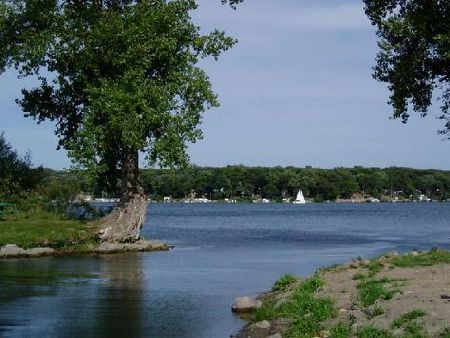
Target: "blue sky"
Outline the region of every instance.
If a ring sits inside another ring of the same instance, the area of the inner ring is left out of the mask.
[[[194,20],[206,30],[221,27],[229,34],[239,39],[239,44],[231,51],[224,54],[218,62],[205,61],[201,64],[207,71],[221,102],[222,107],[206,112],[203,125],[204,139],[189,147],[192,162],[199,165],[220,166],[231,164],[271,166],[282,165],[327,167],[363,165],[368,166],[402,166],[450,169],[449,142],[444,142],[437,132],[442,126],[442,121],[437,120],[438,104],[424,120],[414,115],[406,126],[389,118],[392,109],[387,105],[388,93],[385,85],[372,79],[371,74],[377,49],[375,32],[364,15],[361,0],[248,0],[235,11],[219,5],[219,0],[201,0],[199,9],[194,15]],[[0,76],[0,130],[5,130],[7,139],[21,152],[30,150],[34,164],[57,168],[68,167],[70,163],[63,151],[56,151],[56,141],[51,123],[38,126],[31,120],[25,119],[14,101],[20,94],[20,89],[27,83],[16,79],[11,71]]]

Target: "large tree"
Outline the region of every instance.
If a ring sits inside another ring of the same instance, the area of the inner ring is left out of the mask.
[[[410,109],[425,116],[437,95],[442,105],[440,117],[445,121],[445,126],[441,133],[449,134],[450,130],[450,118],[449,114],[450,104],[450,1],[446,0],[364,0],[366,13],[377,30],[379,38],[379,51],[374,76],[378,80],[388,83],[391,94],[389,103],[393,106],[393,118],[401,118],[403,122],[407,122]]]
[[[231,47],[236,41],[217,30],[205,35],[191,20],[190,12],[197,8],[196,0],[2,0],[0,4],[0,70],[16,68],[21,76],[36,76],[39,84],[33,89],[24,89],[19,103],[26,115],[39,121],[50,120],[55,122],[60,147],[67,149],[71,158],[85,168],[103,178],[114,188],[118,183],[121,188],[120,205],[102,221],[100,235],[103,241],[128,241],[137,239],[145,217],[146,200],[139,181],[139,152],[146,152],[149,162],[163,165],[184,165],[187,161],[186,142],[195,142],[202,134],[199,127],[204,110],[219,104],[205,71],[198,67],[199,59],[206,57],[218,57],[221,52]],[[232,0],[229,4],[233,6],[237,2]]]

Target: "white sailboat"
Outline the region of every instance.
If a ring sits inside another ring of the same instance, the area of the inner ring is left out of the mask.
[[[303,195],[303,193],[301,189],[300,188],[296,198],[293,202],[293,204],[306,204],[306,201]]]

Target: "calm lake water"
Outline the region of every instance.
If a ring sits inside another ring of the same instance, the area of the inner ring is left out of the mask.
[[[175,245],[175,249],[169,252],[80,257],[25,259],[0,261],[0,336],[9,337],[159,337],[225,338],[243,326],[243,322],[230,313],[230,305],[237,295],[254,295],[270,288],[274,280],[284,273],[295,273],[303,276],[313,273],[318,267],[346,261],[355,256],[370,257],[391,250],[429,249],[434,246],[450,248],[450,204],[329,204],[294,205],[272,204],[230,205],[150,204],[147,222],[142,234],[146,237],[165,240]]]

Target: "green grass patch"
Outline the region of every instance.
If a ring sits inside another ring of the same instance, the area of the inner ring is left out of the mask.
[[[450,251],[435,249],[428,252],[415,255],[406,255],[398,257],[392,259],[392,264],[399,267],[408,267],[425,266],[429,266],[441,263],[450,263]]]
[[[349,338],[351,335],[351,327],[349,323],[341,322],[337,324],[330,329],[330,334],[329,338]]]
[[[386,289],[385,284],[389,282],[390,280],[386,278],[381,278],[383,279],[364,280],[357,284],[359,299],[363,306],[369,306],[374,304],[377,300],[382,299],[387,300],[392,298],[396,291]]]
[[[450,338],[450,327],[448,327],[444,328],[439,334],[439,337],[442,338]]]
[[[426,314],[424,310],[419,309],[415,309],[402,315],[398,318],[393,321],[392,326],[393,327],[395,328],[402,327],[406,324],[414,320],[424,316]]]
[[[368,325],[359,329],[357,333],[357,337],[360,338],[394,338],[393,334],[387,330],[378,328],[372,325]]]
[[[279,317],[290,318],[294,320],[294,322],[284,337],[292,338],[310,336],[318,332],[322,329],[322,323],[328,319],[333,318],[338,314],[333,300],[326,298],[318,298],[315,294],[319,288],[323,286],[323,280],[317,275],[306,280],[294,290],[292,296],[284,303],[276,307],[273,302],[264,302],[262,307],[255,312],[255,320],[259,321],[274,319]]]
[[[286,274],[277,280],[274,284],[272,288],[272,291],[285,291],[287,288],[298,280],[297,277],[292,274]]]
[[[39,209],[33,209],[7,216],[4,220],[0,220],[0,246],[7,244],[15,244],[23,248],[42,247],[52,247],[59,250],[82,250],[95,244],[97,240],[95,235],[96,229],[91,223],[86,222],[69,218],[57,213],[46,211]]]
[[[422,324],[420,324],[416,322],[409,322],[404,328],[404,333],[401,338],[428,338],[429,336],[425,330]]]
[[[369,278],[373,277],[383,269],[383,264],[377,261],[373,261],[369,264],[368,269],[369,271],[368,276]]]

